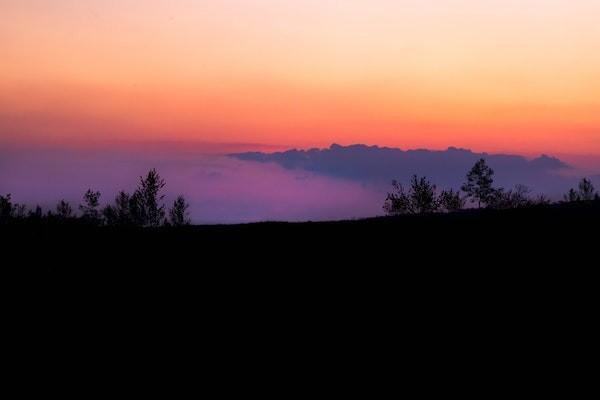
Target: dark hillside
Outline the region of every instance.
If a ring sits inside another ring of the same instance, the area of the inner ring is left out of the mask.
[[[353,221],[292,223],[270,222],[252,224],[146,228],[94,227],[80,220],[62,221],[49,219],[13,221],[0,228],[5,260],[16,256],[15,262],[5,263],[4,268],[29,271],[33,274],[71,277],[79,274],[118,277],[149,273],[168,276],[190,276],[208,274],[260,274],[268,268],[271,274],[292,277],[296,274],[336,275],[347,276],[351,271],[369,276],[377,273],[422,274],[428,271],[461,271],[470,266],[481,273],[518,269],[524,272],[536,269],[594,267],[597,260],[600,219],[600,207],[597,202],[583,202],[507,210],[468,210],[456,213],[373,218]]]
[[[486,210],[444,214],[377,218],[355,221],[312,223],[264,223],[243,225],[146,228],[92,227],[77,220],[64,224],[50,219],[17,221],[1,227],[2,265],[9,312],[19,315],[15,327],[28,326],[22,334],[31,344],[60,332],[58,340],[73,343],[90,337],[101,347],[136,349],[142,355],[159,343],[185,355],[193,347],[222,367],[230,357],[253,360],[277,355],[310,362],[329,354],[340,364],[394,353],[416,368],[430,368],[428,360],[435,358],[451,371],[449,363],[467,358],[475,362],[510,362],[526,354],[545,368],[567,356],[555,347],[568,344],[573,353],[584,352],[594,319],[592,309],[597,304],[600,209],[598,202],[568,204],[501,211]]]

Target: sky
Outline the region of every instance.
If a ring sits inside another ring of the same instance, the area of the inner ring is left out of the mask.
[[[108,142],[166,140],[211,143],[240,143],[287,147],[325,147],[334,143],[362,143],[402,147],[444,149],[450,145],[481,151],[529,154],[577,155],[598,161],[600,152],[600,1],[592,0],[172,0],[0,0],[0,143],[31,145],[49,143],[60,146]]]

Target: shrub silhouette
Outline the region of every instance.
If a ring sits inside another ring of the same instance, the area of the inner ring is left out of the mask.
[[[177,197],[169,211],[169,219],[170,223],[174,226],[181,226],[190,224],[189,215],[188,208],[189,210],[189,205],[186,201],[184,197],[181,195]]]
[[[407,192],[402,185],[396,181],[391,182],[394,190],[388,194],[385,202],[383,208],[388,215],[432,213],[440,211],[453,212],[463,209],[465,204],[465,200],[458,191],[451,190],[442,190],[438,195],[436,192],[436,186],[429,181],[424,177],[418,177],[414,174]]]
[[[139,182],[138,188],[131,195],[124,191],[120,191],[115,198],[113,205],[108,205],[103,208],[102,213],[104,220],[107,225],[130,225],[156,227],[160,225],[165,219],[165,205],[161,203],[165,196],[161,192],[165,185],[165,181],[161,178],[156,169],[151,169],[146,176],[141,176]],[[183,219],[185,222],[185,209]]]
[[[409,190],[406,192],[401,184],[396,181],[391,182],[395,191],[388,193],[386,200],[383,207],[386,212],[390,215],[408,214],[429,213],[437,211],[439,206],[435,191],[436,187],[432,184],[424,177],[418,177],[413,174]]]
[[[534,204],[539,205],[548,205],[552,203],[551,199],[549,199],[546,195],[542,194],[539,194],[534,201]]]
[[[132,225],[141,226],[147,225],[146,224],[147,219],[141,193],[137,189],[129,198],[129,214]]]
[[[584,178],[579,182],[577,189],[571,188],[568,192],[564,197],[564,202],[576,202],[583,201],[600,200],[600,195],[596,191],[590,179]]]
[[[111,205],[107,205],[102,209],[101,213],[103,218],[103,222],[107,225],[118,225],[116,213],[115,208]]]
[[[114,201],[114,205],[107,205],[103,210],[103,215],[106,225],[128,225],[133,224],[131,209],[131,198],[129,194],[121,190],[116,197]]]
[[[138,187],[131,195],[124,191],[120,191],[115,198],[114,204],[105,206],[102,210],[102,214],[104,221],[107,225],[130,225],[156,227],[165,221],[165,205],[161,203],[165,196],[161,192],[166,185],[164,180],[155,169],[151,169],[146,176],[141,176]],[[185,215],[187,208],[187,203],[184,202],[185,207],[182,221],[186,221]]]
[[[383,207],[388,215],[411,214],[441,212],[455,212],[464,208],[466,201],[461,195],[460,191],[444,190],[437,195],[435,186],[424,177],[419,178],[414,174],[407,192],[402,185],[396,181],[391,182],[394,190],[388,193]],[[538,204],[547,204],[551,202],[543,195],[534,200],[530,195],[531,191],[528,187],[518,184],[513,189],[506,191],[502,188],[493,188],[493,177],[494,171],[486,164],[484,159],[480,159],[467,174],[467,182],[462,186],[462,190],[466,192],[468,198],[480,208],[484,204],[487,208],[504,209],[528,207]],[[590,192],[589,185],[585,185],[585,192],[589,198]]]
[[[487,206],[494,209],[506,209],[526,207],[532,206],[536,203],[530,196],[531,190],[525,185],[517,184],[514,189],[506,191],[501,188],[494,191],[493,195],[489,198]]]
[[[40,219],[43,217],[43,213],[42,209],[40,205],[36,205],[35,209],[28,212],[28,217],[34,219]]]
[[[477,203],[479,209],[482,205],[482,204],[487,206],[489,203],[493,202],[498,190],[493,187],[493,179],[494,171],[486,163],[485,159],[479,159],[467,174],[467,181],[462,185],[461,190],[465,192],[472,203]]]
[[[83,197],[84,203],[79,205],[79,209],[81,210],[83,218],[89,221],[96,223],[100,221],[99,200],[101,195],[99,191],[93,191],[92,189],[88,189]]]
[[[435,192],[436,186],[432,184],[424,177],[417,178],[414,174],[411,181],[411,204],[415,213],[428,213],[435,212],[438,208],[438,203]]]
[[[67,219],[72,217],[73,216],[73,212],[72,208],[68,202],[67,202],[63,199],[57,204],[55,214],[56,212],[56,217],[62,219]]]
[[[459,191],[454,192],[451,188],[450,190],[444,190],[439,194],[438,200],[439,208],[447,212],[455,212],[460,210],[464,208],[465,203],[465,199],[461,197],[461,196]]]
[[[133,214],[135,222],[143,226],[149,226],[154,227],[159,226],[164,219],[165,215],[165,206],[161,202],[165,196],[159,193],[165,187],[165,182],[160,176],[156,170],[152,168],[145,177],[140,177],[140,182],[138,188],[130,200],[130,211]]]
[[[0,195],[0,222],[8,221],[13,215],[13,206],[11,200],[11,194],[8,194],[4,196]]]
[[[581,200],[585,201],[589,201],[594,199],[596,197],[596,193],[595,189],[593,185],[589,179],[583,178],[580,182],[578,186],[578,189]]]
[[[130,200],[130,195],[124,191],[120,191],[115,199],[115,210],[118,223],[125,225],[131,223]]]
[[[401,183],[400,183],[393,179],[392,183],[393,191],[388,193],[385,201],[383,207],[384,211],[389,215],[395,215],[406,214],[411,211],[410,200],[410,195],[404,191],[404,188]]]
[[[26,205],[22,204],[14,203],[12,209],[12,217],[14,218],[21,219],[26,217],[27,215],[27,210]]]

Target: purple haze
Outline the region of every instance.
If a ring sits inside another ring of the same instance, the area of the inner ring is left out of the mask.
[[[184,195],[190,204],[190,212],[193,223],[229,223],[274,220],[294,221],[357,218],[380,214],[385,193],[360,183],[331,178],[304,171],[290,171],[274,164],[263,164],[243,161],[222,155],[183,151],[179,148],[154,149],[139,151],[130,148],[125,150],[53,149],[11,149],[0,150],[0,194],[11,193],[15,202],[24,203],[31,207],[39,203],[45,210],[53,209],[58,201],[65,199],[75,206],[81,202],[82,194],[89,188],[100,191],[102,204],[112,202],[117,192],[122,189],[132,193],[140,177],[151,168],[156,168],[167,182],[165,203],[169,204],[179,194]]]
[[[382,206],[392,177],[405,182],[412,173],[425,174],[440,188],[459,187],[468,168],[481,155],[464,150],[454,149],[438,152],[422,150],[411,152],[364,146],[335,146],[321,151],[271,153],[276,149],[268,149],[269,153],[237,153],[235,158],[224,154],[255,149],[260,146],[168,143],[140,144],[131,143],[88,148],[0,147],[0,194],[11,193],[14,201],[32,206],[39,204],[46,210],[53,209],[59,200],[64,199],[77,206],[87,188],[101,191],[103,204],[111,203],[119,190],[134,191],[140,176],[155,167],[166,180],[166,204],[179,194],[184,195],[190,204],[193,223],[229,223],[274,220],[298,221],[307,220],[329,220],[368,217],[382,214]],[[518,183],[528,184],[535,193],[542,191],[555,199],[576,183],[578,170],[567,168],[560,160],[544,157],[528,160],[518,156],[490,155],[489,162],[496,170],[499,183],[507,188]],[[594,176],[595,185],[600,184],[599,176]]]

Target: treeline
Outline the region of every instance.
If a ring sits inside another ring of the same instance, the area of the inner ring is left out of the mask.
[[[456,191],[452,189],[438,191],[436,185],[432,183],[425,177],[413,176],[406,190],[400,182],[392,181],[393,190],[387,196],[383,206],[384,211],[389,215],[415,214],[443,212],[454,212],[464,209],[469,202],[478,208],[503,209],[519,208],[551,204],[550,199],[543,195],[532,197],[530,188],[520,184],[509,190],[494,186],[494,170],[487,165],[485,159],[479,159],[467,174],[465,183]],[[600,201],[600,196],[589,179],[583,177],[577,188],[570,189],[561,202]]]
[[[5,222],[12,219],[37,218],[44,218],[62,220],[80,219],[95,225],[156,227],[161,226],[180,226],[190,224],[189,213],[189,205],[183,196],[178,196],[168,209],[163,202],[164,198],[162,191],[166,184],[156,170],[152,168],[145,177],[141,177],[138,186],[132,194],[120,190],[112,204],[101,207],[100,203],[101,193],[89,188],[83,196],[83,201],[78,207],[78,213],[66,200],[61,200],[54,209],[44,213],[39,205],[29,211],[25,205],[11,202],[11,194],[0,196],[0,222]]]

